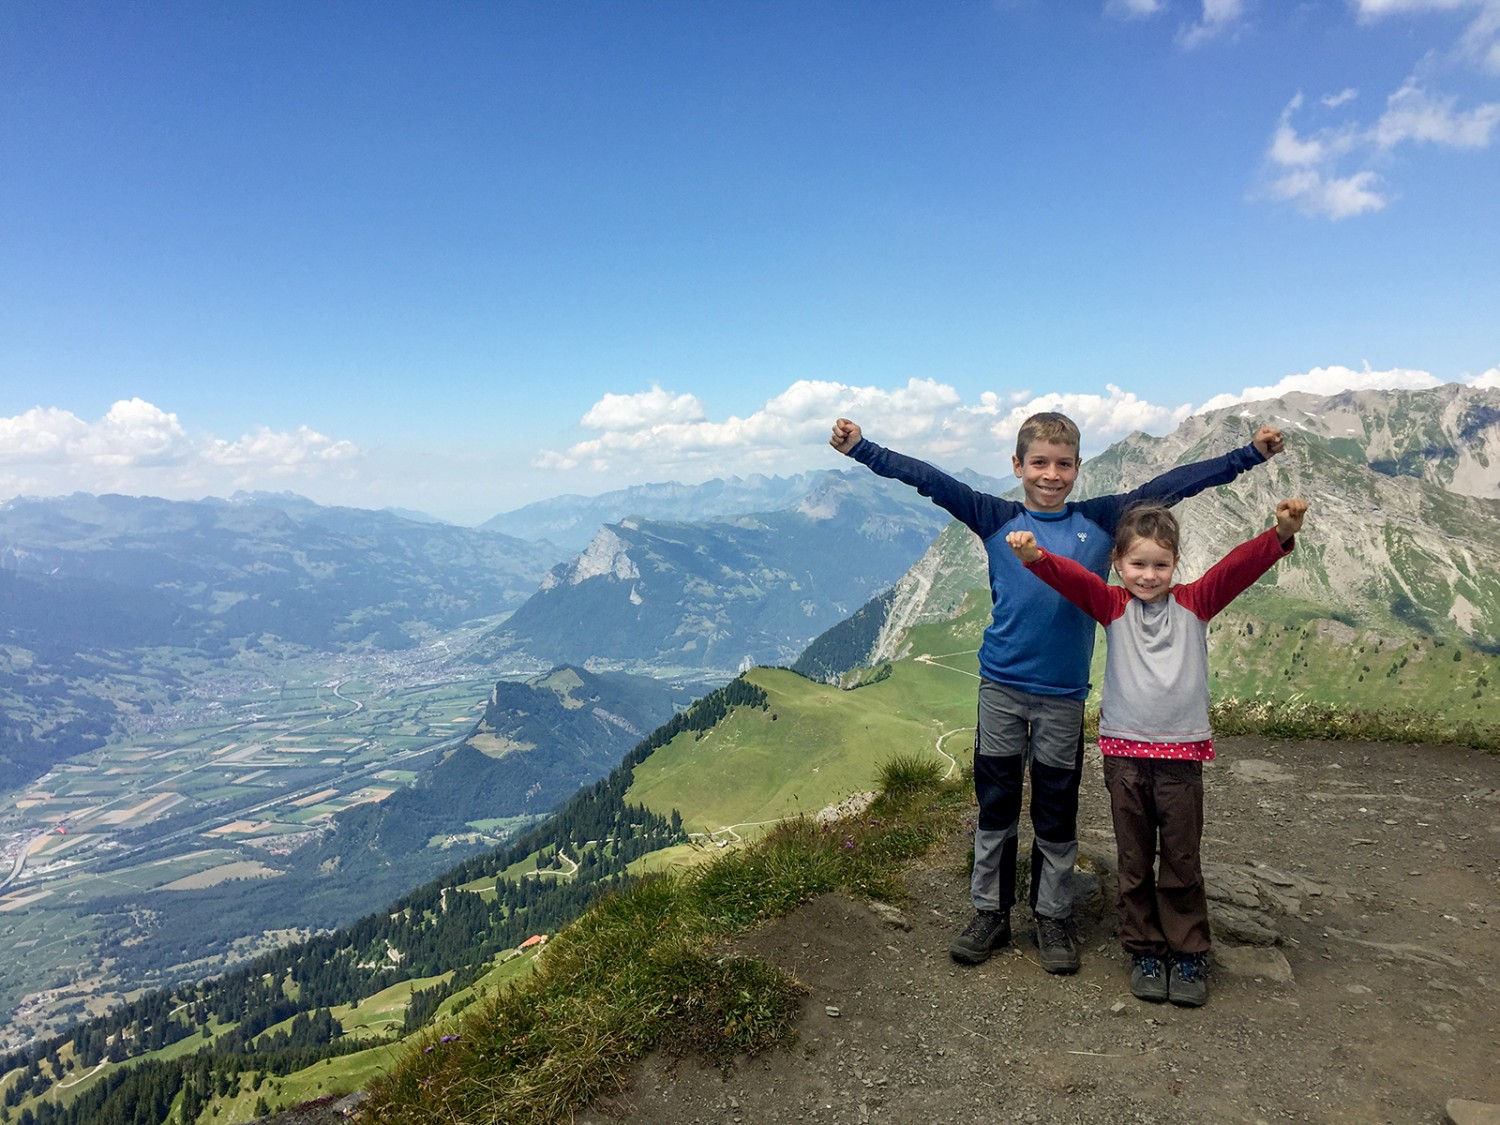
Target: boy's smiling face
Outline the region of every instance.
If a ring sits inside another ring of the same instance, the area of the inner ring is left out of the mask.
[[[1049,441],[1033,441],[1023,457],[1012,456],[1015,475],[1021,479],[1026,509],[1043,513],[1060,512],[1075,484],[1081,462],[1076,447]]]

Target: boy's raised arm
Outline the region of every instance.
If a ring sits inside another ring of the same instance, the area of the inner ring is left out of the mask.
[[[1142,501],[1158,502],[1170,506],[1212,487],[1229,483],[1245,472],[1284,450],[1285,444],[1282,431],[1272,426],[1261,426],[1250,443],[1227,454],[1171,469],[1130,492],[1114,498],[1119,504],[1117,512]]]
[[[888,450],[872,441],[865,440],[858,424],[846,418],[839,418],[833,423],[829,445],[840,453],[862,463],[878,475],[910,485],[963,523],[983,539],[994,533],[1018,508],[1019,504],[982,493],[926,462]]]
[[[1251,443],[1257,450],[1263,458],[1268,459],[1284,450],[1284,437],[1280,429],[1268,425],[1260,427]]]

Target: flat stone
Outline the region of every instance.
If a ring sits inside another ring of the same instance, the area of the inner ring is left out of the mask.
[[[1455,1098],[1449,1100],[1446,1105],[1446,1116],[1451,1125],[1500,1125],[1500,1105]]]
[[[1290,964],[1280,950],[1271,946],[1219,945],[1214,949],[1214,961],[1218,969],[1235,976],[1269,981],[1279,984],[1295,984],[1295,979]]]
[[[912,927],[910,920],[903,911],[898,908],[888,904],[876,902],[870,902],[869,908],[886,926],[903,931],[910,931]]]
[[[1271,783],[1294,781],[1294,775],[1286,771],[1276,763],[1264,760],[1252,759],[1237,759],[1230,764],[1230,773],[1238,779],[1253,782],[1266,782]]]

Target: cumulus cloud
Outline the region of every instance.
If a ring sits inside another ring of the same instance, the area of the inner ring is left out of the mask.
[[[1500,0],[1353,0],[1359,22],[1370,23],[1386,18],[1406,16],[1423,16],[1438,13],[1462,13],[1467,20],[1454,50],[1457,57],[1492,74],[1500,74]]]
[[[1084,432],[1085,451],[1096,451],[1136,429],[1166,433],[1191,412],[1189,404],[1157,405],[1110,384],[1103,394],[1059,393],[1036,395],[1027,390],[987,391],[967,402],[954,387],[931,379],[914,379],[893,388],[818,380],[798,380],[748,415],[611,429],[599,426],[607,414],[594,405],[582,420],[595,434],[561,451],[546,451],[533,461],[535,468],[657,478],[732,474],[748,470],[783,471],[829,464],[824,445],[835,417],[851,417],[873,436],[908,453],[957,467],[968,465],[995,470],[1006,466],[1019,424],[1032,413],[1052,410],[1070,414]]]
[[[704,418],[704,411],[698,399],[690,394],[673,395],[654,384],[650,391],[629,395],[607,394],[589,410],[582,421],[586,427],[596,429],[642,429],[657,425],[668,425],[697,422]]]
[[[1500,389],[1500,365],[1487,370],[1470,381],[1470,385],[1481,388],[1494,389]]]
[[[1177,37],[1178,44],[1185,49],[1191,49],[1210,41],[1231,36],[1241,28],[1244,16],[1244,0],[1203,0],[1201,17],[1198,21],[1180,28]]]
[[[1381,210],[1396,197],[1374,165],[1378,161],[1388,164],[1393,151],[1404,145],[1430,145],[1456,149],[1483,149],[1490,144],[1500,123],[1500,103],[1484,103],[1467,110],[1459,110],[1456,96],[1430,94],[1416,78],[1409,78],[1387,99],[1385,111],[1369,126],[1347,121],[1320,125],[1301,133],[1293,121],[1305,106],[1300,92],[1284,108],[1268,144],[1263,165],[1263,196],[1295,205],[1306,214],[1338,220]],[[1336,110],[1352,101],[1344,93],[1320,99],[1325,110]]]
[[[1148,18],[1162,13],[1166,8],[1165,0],[1107,0],[1104,11],[1108,16],[1124,19],[1139,19]]]
[[[1087,457],[1135,431],[1166,435],[1190,415],[1240,403],[1275,398],[1294,391],[1325,395],[1360,389],[1417,389],[1437,386],[1443,381],[1425,371],[1400,368],[1375,371],[1366,364],[1361,370],[1342,366],[1319,367],[1234,393],[1217,395],[1202,404],[1154,402],[1110,383],[1101,392],[1034,393],[1028,390],[985,391],[967,401],[954,387],[931,379],[915,379],[891,388],[820,380],[799,380],[746,415],[607,429],[599,426],[607,414],[592,407],[583,417],[594,434],[562,451],[545,451],[533,461],[533,468],[586,476],[615,488],[625,481],[677,479],[691,481],[755,471],[779,473],[836,465],[825,445],[834,418],[851,417],[874,440],[952,469],[970,467],[999,475],[1007,474],[1015,436],[1024,418],[1041,411],[1062,411],[1079,424]],[[1500,385],[1500,368],[1466,381],[1478,386]]]
[[[1371,132],[1371,140],[1382,149],[1389,149],[1405,142],[1429,143],[1457,148],[1483,148],[1488,146],[1500,119],[1500,103],[1486,103],[1466,112],[1456,110],[1457,97],[1433,96],[1422,89],[1415,79],[1410,79],[1388,99],[1387,109]]]
[[[1203,413],[1239,403],[1274,399],[1295,391],[1318,395],[1330,395],[1352,390],[1381,389],[1427,389],[1441,385],[1443,381],[1425,371],[1399,368],[1377,371],[1366,365],[1361,371],[1339,366],[1313,368],[1307,372],[1287,376],[1273,384],[1248,387],[1237,393],[1220,394],[1203,403],[1194,413]]]
[[[1384,107],[1358,115],[1359,90],[1349,85],[1320,94],[1310,107],[1299,92],[1284,107],[1272,131],[1249,197],[1291,204],[1309,216],[1340,220],[1384,210],[1398,197],[1389,180],[1413,151],[1428,148],[1472,151],[1489,147],[1500,129],[1500,101],[1473,101],[1473,69],[1500,76],[1500,0],[1349,0],[1356,22],[1365,25],[1398,18],[1413,20],[1445,14],[1450,17],[1447,35],[1454,35],[1451,17],[1460,17],[1463,27],[1447,48],[1427,49],[1414,58],[1411,73],[1385,100]],[[1201,19],[1178,28],[1177,41],[1183,49],[1232,36],[1247,24],[1244,0],[1203,0]],[[1462,104],[1460,95],[1436,88],[1438,84],[1470,90],[1470,104]],[[1133,6],[1124,0],[1110,0],[1110,9],[1123,16]]]
[[[90,422],[65,409],[37,407],[11,418],[0,418],[0,495],[73,491],[144,493],[179,498],[260,486],[272,477],[282,484],[316,480],[335,465],[360,458],[362,451],[352,443],[328,437],[304,426],[293,432],[277,432],[263,426],[233,441],[189,433],[176,415],[139,398],[117,401],[102,418]]]

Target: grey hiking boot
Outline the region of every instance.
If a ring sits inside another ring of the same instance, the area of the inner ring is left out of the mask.
[[[1011,939],[1009,912],[978,910],[963,931],[950,944],[950,955],[956,961],[971,964],[979,964],[986,960],[994,949],[1008,944]]]
[[[1170,1001],[1177,1005],[1193,1007],[1201,1006],[1206,1002],[1208,994],[1208,970],[1206,953],[1174,954],[1172,958],[1168,985]]]
[[[1078,949],[1066,921],[1037,914],[1035,918],[1035,939],[1039,952],[1039,958],[1043,968],[1050,974],[1071,974],[1079,969],[1080,962]]]
[[[1165,1002],[1168,998],[1168,980],[1167,969],[1162,959],[1153,955],[1132,955],[1130,986],[1132,994],[1139,999],[1156,1003]]]

